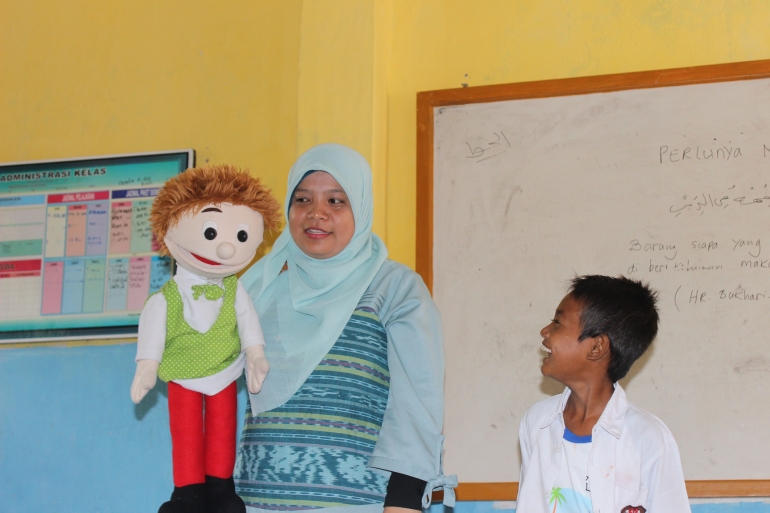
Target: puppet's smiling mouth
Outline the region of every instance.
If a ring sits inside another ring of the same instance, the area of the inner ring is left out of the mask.
[[[206,264],[210,265],[214,265],[218,266],[223,264],[210,260],[200,256],[194,253],[190,252],[191,255],[198,260]]]
[[[170,254],[180,263],[185,266],[194,273],[210,277],[215,277],[224,276],[228,274],[234,274],[239,271],[249,263],[250,259],[241,263],[237,262],[233,263],[229,261],[225,263],[210,260],[194,253],[184,248],[168,237],[167,236],[165,242]]]

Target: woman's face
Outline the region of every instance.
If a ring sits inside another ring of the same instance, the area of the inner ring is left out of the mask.
[[[355,231],[355,221],[348,196],[338,182],[328,172],[316,171],[305,177],[296,188],[292,198],[289,213],[289,225],[290,233],[295,243],[306,255],[318,259],[328,259],[340,253],[350,243]]]

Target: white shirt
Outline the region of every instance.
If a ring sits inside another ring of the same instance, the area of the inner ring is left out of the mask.
[[[265,344],[259,318],[250,297],[239,280],[234,304],[242,352],[232,364],[218,373],[201,378],[172,380],[176,383],[190,390],[210,395],[218,393],[239,377],[243,371],[245,364],[245,356],[243,352],[247,347]],[[223,279],[211,279],[199,276],[178,265],[174,279],[182,298],[184,319],[192,328],[201,333],[205,333],[211,328],[218,317],[224,298],[211,301],[200,295],[198,300],[193,299],[192,285],[214,284],[223,288]],[[137,352],[136,360],[148,359],[161,362],[166,340],[167,303],[163,294],[159,293],[151,296],[143,308],[139,322]]]
[[[550,494],[549,502],[554,505],[554,509],[559,513],[592,513],[592,507],[588,474],[588,464],[592,451],[592,445],[591,441],[577,443],[573,441],[583,437],[575,437],[568,441],[566,430],[562,442],[563,447],[561,471]]]
[[[649,513],[684,513],[691,512],[685,486],[678,448],[671,433],[662,421],[628,401],[621,386],[616,383],[614,392],[592,432],[592,451],[587,464],[591,498],[594,513],[619,513],[625,506],[643,506]],[[519,435],[522,455],[522,464],[517,503],[517,511],[524,513],[552,513],[549,501],[551,492],[561,472],[564,460],[562,456],[564,427],[563,411],[570,393],[568,387],[563,394],[538,402],[527,411],[521,422]]]

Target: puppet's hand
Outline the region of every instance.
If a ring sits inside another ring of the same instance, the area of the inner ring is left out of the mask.
[[[131,388],[131,399],[137,405],[155,385],[157,378],[157,374],[159,366],[159,361],[144,359],[138,361],[135,376]]]
[[[265,378],[269,371],[269,364],[265,356],[263,345],[255,345],[245,349],[246,354],[247,370],[247,385],[249,392],[255,394],[260,391]]]

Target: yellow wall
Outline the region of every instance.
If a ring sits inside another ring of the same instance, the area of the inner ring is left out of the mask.
[[[295,158],[301,0],[222,2],[178,0],[111,0],[99,3],[89,0],[3,0],[0,4],[0,162],[192,148],[196,150],[198,164],[228,162],[247,167],[261,176],[283,198],[286,172]]]
[[[390,25],[388,13],[389,3],[370,0],[312,0],[303,2],[300,45],[299,88],[298,95],[297,148],[298,154],[319,143],[336,142],[350,146],[362,153],[372,165],[374,176],[375,212],[373,229],[383,238],[387,239],[385,221],[387,164],[385,159],[387,152],[387,99],[386,95]]]
[[[415,209],[415,96],[418,91],[511,82],[601,74],[770,58],[770,3],[765,0],[493,0],[250,0],[223,2],[197,0],[73,1],[5,0],[0,4],[0,162],[194,147],[200,162],[231,162],[245,166],[266,179],[281,200],[285,193],[285,173],[298,153],[319,142],[338,141],[355,147],[371,160],[375,174],[375,230],[386,239],[392,258],[414,265]]]

